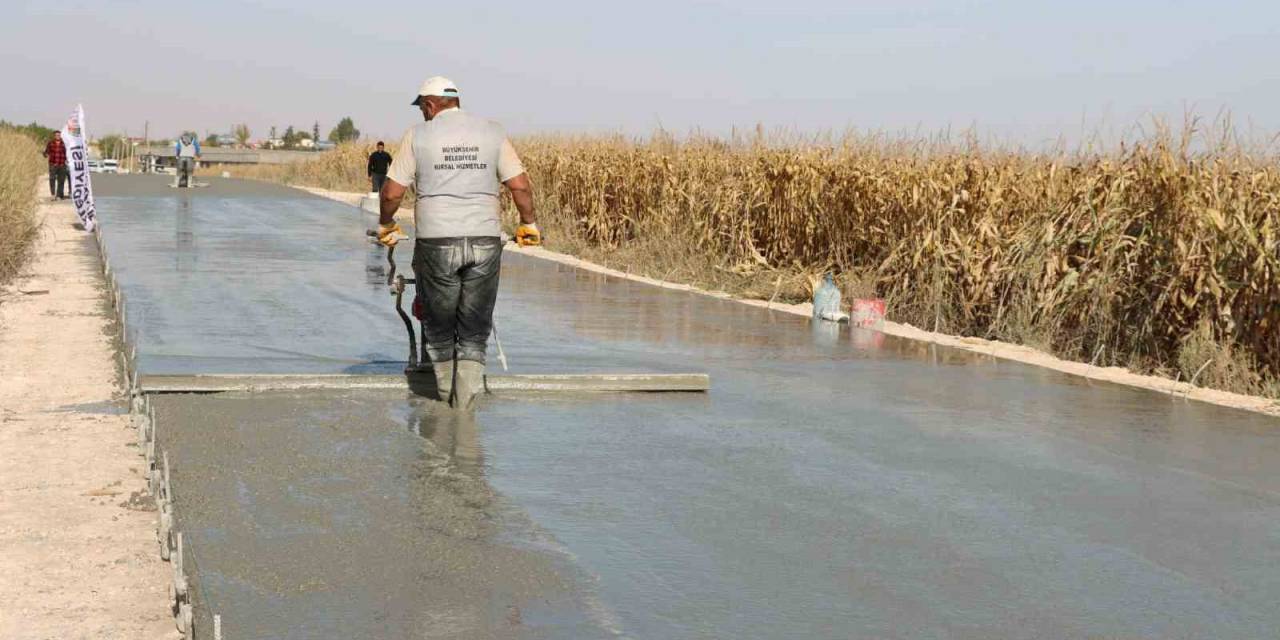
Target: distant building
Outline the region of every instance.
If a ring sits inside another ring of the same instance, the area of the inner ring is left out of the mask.
[[[297,147],[308,149],[314,148],[317,144],[309,138],[305,138],[298,140]]]
[[[225,134],[216,135],[216,139],[219,146],[233,146],[238,144],[238,140],[234,136]]]
[[[279,138],[270,138],[263,142],[263,147],[270,149],[279,149],[284,147],[285,143],[283,139]]]
[[[315,148],[320,151],[329,150],[336,148],[336,144],[330,141],[322,141],[315,143]]]

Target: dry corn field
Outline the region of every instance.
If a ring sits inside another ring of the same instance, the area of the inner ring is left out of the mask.
[[[370,184],[366,175],[367,157],[374,150],[372,144],[358,143],[341,144],[332,151],[315,153],[315,159],[284,165],[256,165],[230,167],[202,167],[196,173],[203,175],[218,175],[225,170],[230,171],[233,177],[264,180],[289,184],[310,186],[339,191],[363,192],[368,190]],[[395,152],[394,141],[388,151]]]
[[[0,130],[0,283],[8,282],[16,273],[27,253],[27,249],[35,234],[36,226],[34,215],[36,200],[36,178],[45,170],[45,164],[40,154],[41,149],[30,137],[12,131]]]
[[[538,192],[539,214],[551,247],[634,272],[755,297],[789,299],[806,296],[804,285],[815,272],[835,271],[848,297],[875,295],[886,298],[893,319],[936,331],[1028,344],[1067,358],[1164,375],[1222,389],[1280,397],[1280,169],[1273,157],[1225,144],[1193,153],[1193,137],[1162,132],[1114,152],[1033,154],[935,142],[903,142],[863,136],[825,142],[768,143],[707,138],[535,137],[515,141]],[[364,189],[364,147],[350,146],[275,178],[334,189]]]

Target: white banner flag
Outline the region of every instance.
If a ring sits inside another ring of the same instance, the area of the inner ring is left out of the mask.
[[[93,231],[97,225],[96,214],[91,187],[88,165],[88,137],[86,131],[82,105],[77,105],[61,132],[67,155],[67,165],[70,176],[71,196],[81,223],[86,231]]]

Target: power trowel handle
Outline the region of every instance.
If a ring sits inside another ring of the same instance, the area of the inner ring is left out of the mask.
[[[390,286],[394,286],[395,282],[397,267],[396,263],[394,259],[394,254],[396,246],[393,245],[387,248],[387,259],[389,267],[387,279],[387,284]],[[404,286],[402,282],[400,286]]]
[[[396,279],[397,265],[394,259],[394,253],[397,245],[392,245],[387,248],[387,261],[389,266],[386,284],[390,287],[394,287]],[[366,235],[376,240],[378,236],[377,230],[366,230]],[[417,281],[412,278],[400,278],[403,283],[413,284]]]

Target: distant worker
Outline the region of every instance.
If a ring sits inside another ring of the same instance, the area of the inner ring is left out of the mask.
[[[384,150],[384,142],[378,141],[376,145],[376,151],[370,155],[368,159],[367,170],[368,175],[371,181],[371,192],[379,193],[386,179],[388,170],[393,160],[392,156]]]
[[[500,194],[503,184],[509,191],[521,218],[515,237],[521,246],[539,245],[541,241],[534,210],[532,185],[502,126],[461,110],[458,90],[452,81],[439,76],[425,80],[412,104],[420,108],[426,121],[407,130],[380,194],[379,243],[393,247],[401,230],[393,219],[410,184],[416,192],[414,215],[416,239],[413,266],[417,284],[417,307],[421,310],[427,350],[441,399],[458,408],[469,409],[483,388],[486,351],[498,291],[501,256]]]
[[[183,134],[175,144],[175,154],[177,161],[177,187],[194,187],[194,173],[196,160],[201,157],[201,152],[199,142],[194,135]]]
[[[52,138],[46,145],[42,155],[47,158],[48,164],[49,184],[50,196],[59,199],[66,199],[65,190],[69,176],[65,144],[61,138],[60,132],[55,131]]]

